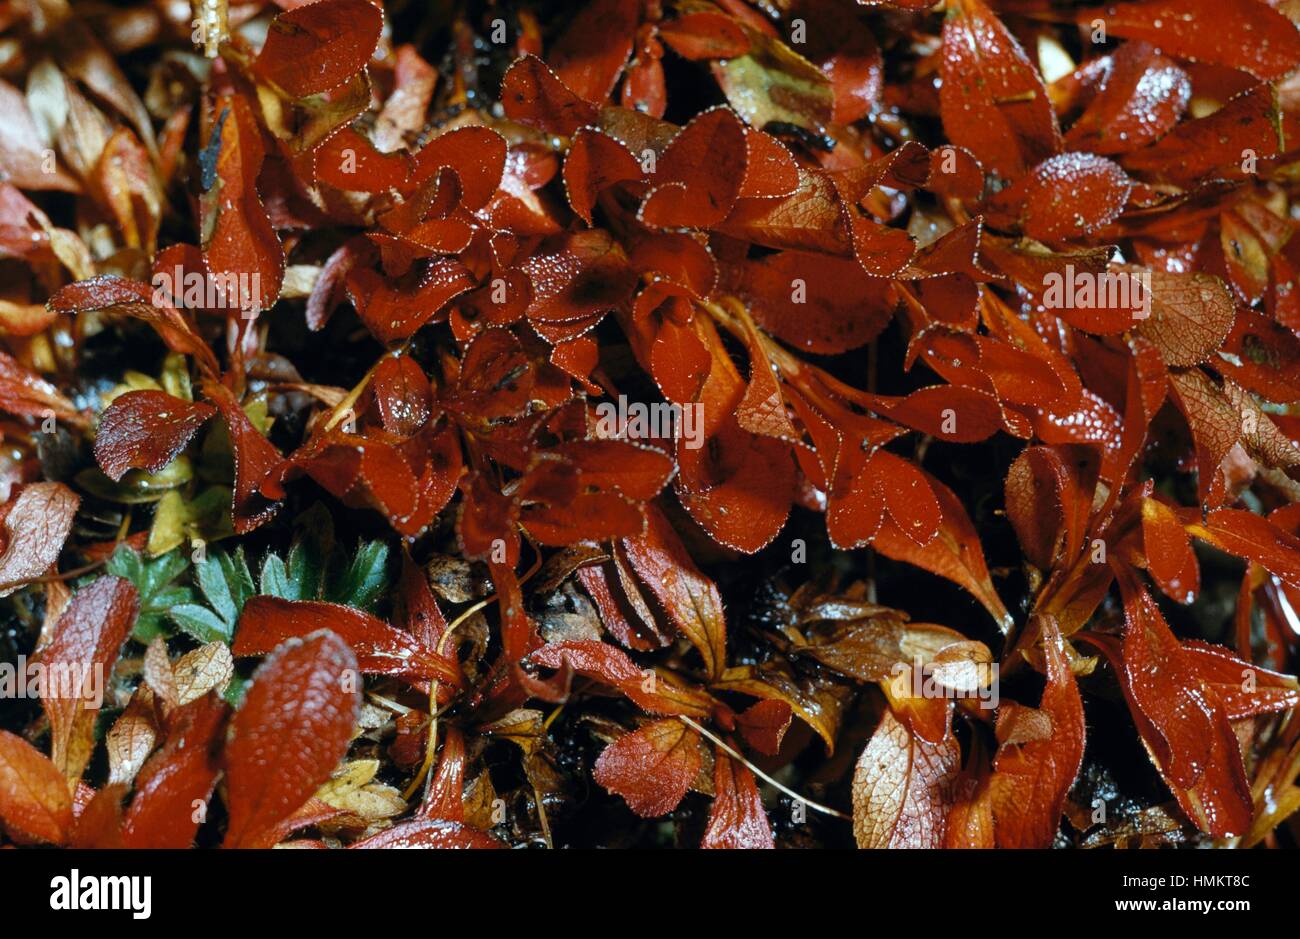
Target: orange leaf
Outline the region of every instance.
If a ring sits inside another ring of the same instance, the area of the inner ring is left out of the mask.
[[[39,652],[39,659],[48,674],[66,674],[76,686],[61,682],[53,689],[46,688],[42,702],[50,719],[52,760],[71,780],[79,779],[90,757],[94,719],[123,644],[135,622],[139,607],[139,595],[132,583],[120,577],[105,576],[78,590],[59,617],[50,640]]]
[[[960,769],[960,748],[950,732],[937,744],[928,743],[910,732],[890,711],[886,710],[878,727],[858,760],[852,781],[854,834],[859,848],[930,848],[943,846],[946,818],[954,799],[953,786]]]
[[[1015,178],[1061,148],[1060,132],[1043,80],[1013,36],[981,0],[957,0],[943,26],[940,108],[946,134],[953,142],[970,150],[983,164],[1007,178]]]
[[[652,713],[671,715],[678,714],[695,717],[708,717],[713,709],[713,700],[705,693],[673,684],[655,672],[642,670],[621,650],[607,643],[596,641],[569,641],[545,645],[530,656],[531,663],[548,668],[566,668],[615,688],[639,706]]]
[[[441,820],[415,820],[401,823],[355,843],[350,847],[362,849],[390,848],[413,849],[419,848],[460,849],[496,849],[506,847],[492,836],[456,822]]]
[[[1143,546],[1149,573],[1165,594],[1181,603],[1191,603],[1199,589],[1199,568],[1186,531],[1174,511],[1164,504],[1152,498],[1143,498],[1142,503],[1142,522]]]
[[[365,67],[377,45],[383,25],[383,15],[380,9],[366,0],[320,0],[279,14],[271,22],[263,49],[253,64],[253,71],[261,78],[276,85],[294,99],[328,91],[344,83]]]
[[[1031,739],[1004,739],[994,759],[994,771],[990,782],[997,847],[1024,848],[1049,848],[1056,835],[1066,797],[1079,771],[1083,758],[1085,728],[1082,702],[1064,648],[1064,643],[1054,622],[1049,619],[1043,631],[1043,653],[1047,682],[1036,716],[1047,720],[1047,735]],[[1003,726],[1001,712],[998,727]]]
[[[726,666],[726,624],[721,597],[715,584],[698,570],[665,516],[655,505],[646,507],[646,530],[642,536],[621,540],[628,563],[637,574],[645,588],[654,595],[677,629],[699,650],[709,675],[716,678]]]
[[[593,775],[596,782],[624,798],[634,813],[647,818],[663,815],[675,809],[698,774],[703,762],[698,738],[685,724],[675,719],[664,719],[651,722],[621,737],[602,752],[595,765]]]
[[[1101,17],[1108,33],[1127,38],[1145,40],[1176,57],[1239,69],[1262,79],[1278,79],[1300,64],[1300,39],[1292,22],[1267,4],[1249,0],[1148,0],[1077,10],[1074,15],[1078,23],[1087,24]]]
[[[1113,563],[1124,599],[1126,624],[1120,661],[1114,663],[1145,746],[1185,813],[1203,830],[1219,838],[1247,832],[1252,818],[1252,800],[1237,740],[1223,705],[1185,655],[1156,606],[1131,569]],[[1102,650],[1114,654],[1110,646],[1102,645]]]
[[[63,775],[50,760],[21,738],[7,731],[0,730],[0,820],[6,827],[27,837],[56,844],[63,843],[73,828],[72,805],[67,783]]]
[[[717,749],[714,763],[714,800],[711,807],[707,825],[700,847],[706,849],[762,849],[775,847],[768,821],[753,774],[748,767]]]

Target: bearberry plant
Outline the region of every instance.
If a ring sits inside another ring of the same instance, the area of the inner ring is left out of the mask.
[[[95,847],[685,846],[800,847],[1295,846],[1300,805],[1300,290],[1300,6],[1286,0],[1138,0],[1093,6],[1035,0],[384,0],[196,0],[186,3],[2,0],[0,36],[0,842]]]

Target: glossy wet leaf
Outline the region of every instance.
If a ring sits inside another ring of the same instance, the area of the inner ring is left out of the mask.
[[[303,639],[291,639],[280,646],[258,669],[231,726],[230,739],[225,751],[230,821],[224,843],[231,847],[258,847],[277,825],[294,813],[329,776],[346,751],[356,720],[359,696],[356,677],[357,660],[344,642],[336,635],[323,629]]]

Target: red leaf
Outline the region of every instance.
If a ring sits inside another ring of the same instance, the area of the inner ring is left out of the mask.
[[[921,548],[927,545],[937,534],[943,521],[943,513],[925,474],[914,464],[881,449],[874,454],[868,464],[872,486],[882,493],[885,506],[898,529]]]
[[[72,803],[66,779],[52,762],[23,739],[7,731],[0,730],[0,820],[5,827],[26,837],[56,844],[63,843],[73,828]]]
[[[707,717],[712,712],[713,700],[704,693],[675,685],[654,672],[640,669],[624,652],[609,644],[597,641],[571,641],[545,645],[530,656],[531,663],[548,668],[568,668],[580,674],[614,687],[643,709],[656,714],[678,714],[696,717]]]
[[[1046,735],[1003,739],[994,761],[991,790],[997,846],[1011,848],[1050,848],[1058,829],[1066,797],[1080,769],[1084,747],[1085,725],[1081,700],[1057,625],[1049,619],[1043,631],[1043,652],[1047,681],[1038,710],[1032,712],[1038,722],[1045,718]],[[999,713],[999,728],[1003,727],[1004,714]],[[1031,711],[1011,702],[1019,711]]]
[[[508,152],[507,142],[498,132],[484,126],[466,126],[452,129],[433,137],[413,157],[414,168],[408,189],[434,177],[444,168],[449,168],[455,173],[460,189],[460,205],[471,211],[477,211],[487,205],[502,183]]]
[[[769,756],[775,756],[779,750],[786,731],[790,725],[793,713],[789,703],[774,699],[765,699],[758,702],[736,715],[737,728],[748,744],[760,753]]]
[[[24,486],[18,494],[0,509],[4,532],[3,546],[0,550],[0,597],[11,595],[29,580],[42,576],[55,563],[71,530],[80,499],[72,490],[60,483],[39,482]]]
[[[623,143],[597,129],[584,127],[578,131],[570,146],[564,162],[563,177],[568,200],[572,208],[588,225],[592,224],[592,212],[600,192],[616,183],[640,179],[642,175],[641,165]]]
[[[551,505],[536,504],[523,506],[520,511],[520,522],[539,543],[552,546],[562,546],[583,540],[600,541],[632,535],[644,529],[643,514],[638,506],[616,493],[578,493],[564,502]]]
[[[391,189],[405,189],[413,176],[414,164],[410,156],[404,151],[385,153],[379,151],[367,136],[350,126],[335,134],[314,151],[313,171],[316,179],[345,191],[379,193]]]
[[[423,490],[417,486],[417,479],[408,459],[398,447],[373,438],[344,433],[336,428],[310,447],[309,453],[295,456],[288,465],[301,465],[310,476],[325,489],[350,505],[371,507],[383,513],[398,530],[411,529],[418,531],[432,519],[415,517],[422,504]],[[271,490],[268,480],[265,490]]]
[[[716,12],[696,12],[683,15],[661,25],[657,33],[676,53],[690,60],[729,59],[743,55],[750,50],[750,42],[741,26],[732,17]]]
[[[795,192],[799,185],[799,167],[788,149],[779,141],[768,134],[746,127],[747,153],[745,175],[739,194],[740,198],[776,198],[788,196]]]
[[[211,692],[169,714],[167,736],[162,748],[145,763],[135,780],[136,793],[124,818],[123,835],[126,845],[132,848],[190,848],[200,823],[196,815],[196,804],[207,804],[214,789],[220,769],[220,756],[229,708],[216,694]]]
[[[573,136],[582,126],[597,124],[597,108],[577,95],[544,62],[532,55],[525,55],[511,65],[502,81],[501,100],[506,116],[514,120],[537,126],[546,131]]]
[[[905,425],[951,442],[971,443],[985,440],[1002,428],[1003,414],[996,397],[989,392],[965,386],[935,385],[919,389],[901,398],[874,396],[873,411]]]
[[[940,106],[944,128],[951,141],[971,151],[987,167],[1007,178],[1015,178],[1060,149],[1061,139],[1054,112],[1041,77],[1011,33],[980,0],[959,0],[952,8],[943,28]]]
[[[401,823],[355,843],[350,847],[363,849],[386,848],[413,849],[417,848],[458,849],[493,849],[507,847],[494,837],[456,822],[440,820],[415,820]]]
[[[1142,522],[1143,546],[1149,573],[1165,594],[1181,603],[1191,603],[1199,589],[1199,568],[1186,531],[1174,511],[1157,500],[1146,498],[1142,500]]]
[[[423,648],[436,650],[447,625],[422,569],[414,563],[408,552],[404,551],[398,591],[394,597],[394,621],[411,634]]]
[[[1157,140],[1174,127],[1183,114],[1191,97],[1192,87],[1188,74],[1144,42],[1126,42],[1106,60],[1108,67],[1100,89],[1065,137],[1065,145],[1071,149],[1081,149],[1105,155],[1126,153]],[[1162,30],[1162,47],[1167,32]]]
[[[122,834],[122,800],[128,788],[126,784],[119,783],[106,785],[95,793],[76,817],[69,846],[82,849],[120,849],[126,847]]]
[[[992,585],[977,533],[960,501],[946,486],[926,473],[926,478],[940,507],[943,520],[937,535],[922,547],[888,518],[883,521],[873,541],[874,548],[887,557],[908,562],[957,583],[976,597],[1005,633],[1009,630],[1012,620]]]
[[[430,782],[419,810],[419,817],[425,819],[439,819],[460,823],[464,823],[463,785],[465,758],[464,736],[456,727],[448,727],[446,733],[436,774]]]
[[[656,170],[650,177],[653,188],[640,209],[639,218],[648,226],[706,228],[717,224],[727,217],[736,201],[746,174],[747,149],[745,128],[733,112],[726,108],[715,107],[694,118],[673,140],[658,161]]]
[[[1242,660],[1224,648],[1196,641],[1187,641],[1182,644],[1183,657],[1212,689],[1222,703],[1229,719],[1236,721],[1264,714],[1287,710],[1300,704],[1300,685],[1295,677],[1268,670]]]
[[[738,425],[734,413],[747,388],[712,326],[697,317],[693,324],[712,357],[708,378],[699,396],[704,418],[704,439],[687,448],[679,439],[677,450],[680,471],[675,486],[679,498],[690,515],[718,542],[752,554],[773,540],[787,519],[795,489],[795,469],[788,446],[782,441],[749,433]]]
[[[854,261],[798,251],[786,251],[745,262],[741,271],[737,294],[750,303],[754,319],[770,333],[797,348],[817,354],[841,353],[863,346],[881,333],[889,323],[899,300],[893,283],[866,275]]]
[[[697,735],[680,721],[670,718],[651,722],[621,737],[602,752],[595,765],[593,775],[595,781],[610,791],[623,797],[634,813],[647,818],[663,815],[675,809],[700,771],[703,760]]]
[[[222,384],[214,381],[204,383],[203,390],[220,411],[230,437],[234,466],[234,482],[232,496],[232,512],[234,529],[237,534],[245,534],[267,521],[277,511],[278,503],[270,501],[260,494],[259,487],[270,471],[283,461],[281,455],[270,441],[257,430],[232,392]]]
[[[548,323],[572,321],[616,309],[629,298],[635,284],[635,275],[628,265],[623,249],[602,229],[567,234],[547,241],[522,266],[529,276],[533,295],[526,312],[531,319]]]
[[[320,0],[280,14],[272,20],[263,49],[253,64],[253,71],[263,80],[273,83],[293,98],[302,98],[327,91],[344,83],[365,67],[377,45],[383,25],[383,15],[380,9],[365,0]]]
[[[53,386],[5,353],[0,350],[0,411],[15,415],[42,417],[51,412],[57,417],[78,422],[81,418],[74,405]],[[67,297],[71,286],[60,289],[56,297]],[[54,309],[59,310],[53,298],[50,302]]]
[[[219,147],[216,166],[217,181],[203,193],[204,255],[209,279],[222,292],[221,304],[225,309],[240,311],[246,325],[251,313],[269,308],[279,295],[285,267],[285,255],[258,192],[257,184],[266,153],[260,129],[249,104],[239,94],[217,98],[214,109],[215,120],[207,147]]]
[[[127,392],[115,398],[102,415],[95,442],[95,456],[104,472],[115,481],[119,481],[128,469],[141,469],[151,473],[161,470],[175,458],[198,430],[217,410],[208,404],[188,402],[160,391],[142,390]]]
[[[473,288],[476,284],[469,270],[455,258],[438,258],[421,273],[415,273],[395,283],[372,269],[361,267],[353,268],[346,277],[347,292],[363,322],[381,342],[392,343],[409,338],[422,326],[433,319],[454,298]]]
[[[663,50],[652,24],[644,23],[638,30],[634,57],[628,66],[620,96],[621,107],[661,119],[667,107],[667,95],[664,72],[661,61]]]
[[[1063,241],[1088,235],[1117,218],[1126,205],[1132,185],[1124,171],[1116,164],[1104,157],[1082,153],[1062,153],[1039,164],[1024,183],[1012,188],[1023,199],[1021,219],[1025,234],[1042,241]]]
[[[791,194],[783,198],[739,198],[723,223],[714,226],[717,231],[770,248],[820,252],[845,257],[854,255],[854,242],[845,217],[843,202],[829,173],[801,168],[799,172],[799,187]]]
[[[949,812],[945,832],[944,847],[954,849],[987,849],[996,847],[992,802],[987,765],[982,763],[979,769],[972,771],[969,767],[962,772],[955,785],[958,795]]]
[[[645,533],[638,537],[624,539],[621,543],[629,564],[636,572],[642,583],[657,599],[673,624],[699,650],[709,676],[717,678],[726,666],[726,623],[720,595],[715,584],[703,575],[695,565],[663,513],[656,506],[647,506]]]
[[[1247,510],[1224,508],[1208,513],[1203,524],[1193,524],[1187,529],[1193,534],[1226,552],[1255,562],[1277,576],[1291,586],[1300,588],[1300,538],[1277,526],[1267,519]]]
[[[1167,372],[1158,350],[1150,341],[1134,336],[1130,344],[1131,357],[1126,377],[1125,406],[1120,446],[1103,454],[1100,473],[1102,477],[1112,482],[1113,486],[1109,501],[1112,505],[1119,497],[1121,481],[1125,479],[1147,436],[1147,430],[1166,397],[1168,384]]]
[[[659,493],[672,474],[673,468],[671,460],[658,450],[628,440],[610,439],[588,439],[571,441],[561,444],[552,451],[571,461],[580,474],[581,485],[586,488],[603,491],[614,491],[634,500],[643,501],[651,499]]]
[[[385,430],[399,437],[410,438],[428,423],[433,411],[433,389],[427,376],[414,359],[408,356],[392,356],[384,358],[376,367],[370,385]]]
[[[67,674],[76,687],[60,682],[56,691],[46,688],[42,701],[50,720],[52,760],[71,779],[78,779],[89,760],[95,714],[102,704],[102,696],[123,644],[135,622],[139,607],[138,591],[130,582],[120,577],[105,576],[78,590],[59,617],[49,641],[39,652],[39,660],[48,674]]]
[[[48,301],[48,307],[58,312],[73,315],[94,310],[109,310],[139,319],[153,326],[170,349],[183,354],[194,355],[202,369],[209,375],[215,375],[219,369],[215,357],[191,324],[171,304],[154,305],[155,291],[147,284],[113,275],[101,275],[62,287]],[[5,378],[10,369],[8,357],[0,353],[0,378]],[[0,381],[1,392],[13,379]]]
[[[744,765],[734,760],[719,749],[715,754],[714,769],[714,800],[711,807],[707,826],[700,847],[706,849],[754,849],[775,848],[769,824],[752,772]]]
[[[280,822],[292,815],[327,780],[347,751],[359,710],[359,678],[348,676],[357,671],[357,661],[345,643],[335,634],[322,630],[302,640],[289,639],[258,668],[241,707],[233,720],[230,740],[225,751],[230,821],[224,844],[228,847],[259,847]]]
[[[1006,511],[1027,559],[1043,571],[1073,563],[1082,549],[1091,515],[1097,480],[1097,461],[1088,450],[1079,448],[1034,446],[1026,449],[1012,464],[1005,482]]]
[[[1252,820],[1252,800],[1237,741],[1223,704],[1200,676],[1169,629],[1153,600],[1129,569],[1120,565],[1115,568],[1124,598],[1126,623],[1121,660],[1116,666],[1134,718],[1150,755],[1184,811],[1201,829],[1219,838],[1246,832]]]
[[[1173,366],[1192,366],[1207,360],[1221,345],[1231,330],[1236,315],[1230,290],[1219,278],[1206,273],[1176,274],[1155,271],[1150,273],[1150,317],[1138,321],[1137,332],[1157,346],[1166,364]]]
[[[1256,0],[1149,0],[1083,9],[1075,12],[1077,23],[1088,24],[1100,17],[1108,33],[1127,38],[1144,40],[1179,58],[1236,68],[1266,80],[1280,78],[1300,64],[1300,39],[1293,24],[1283,14]]]
[[[1233,98],[1208,116],[1183,122],[1153,145],[1127,155],[1121,161],[1129,173],[1159,181],[1187,185],[1212,174],[1239,177],[1251,175],[1243,168],[1248,153],[1262,159],[1278,154],[1281,144],[1280,112],[1273,85],[1261,84]],[[1294,36],[1294,27],[1288,26]]]
[[[455,685],[460,683],[459,670],[456,665],[430,648],[425,647],[411,634],[397,629],[363,611],[338,604],[314,601],[291,601],[269,596],[254,596],[247,601],[239,621],[232,650],[239,657],[268,654],[291,637],[303,638],[319,630],[329,630],[343,640],[355,654],[357,668],[365,673],[433,678]]]
[[[592,0],[572,17],[554,45],[550,47],[549,59],[558,77],[581,97],[596,103],[603,103],[608,99],[631,52],[641,5],[638,0]]]

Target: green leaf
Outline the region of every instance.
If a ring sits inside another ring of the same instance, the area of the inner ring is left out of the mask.
[[[286,559],[271,551],[263,557],[256,584],[241,546],[232,552],[215,550],[194,564],[194,575],[206,606],[186,587],[166,594],[167,604],[161,608],[181,629],[202,642],[232,640],[247,599],[260,593],[288,600],[314,600],[322,597],[322,584],[329,582],[328,599],[363,610],[373,606],[389,587],[389,547],[379,540],[362,544],[350,560],[333,547],[332,521],[324,509],[308,511],[299,521],[299,530]]]
[[[231,679],[222,695],[223,699],[237,710],[241,704],[250,679],[246,677],[236,674]]]
[[[362,609],[369,608],[384,592],[388,585],[388,546],[381,542],[373,541],[362,545],[340,578],[330,586],[329,599],[350,606]]]
[[[261,593],[286,600],[297,600],[302,599],[298,594],[297,585],[290,580],[284,561],[276,554],[269,552],[264,559],[259,578]]]
[[[297,595],[294,599],[314,600],[320,596],[325,564],[325,559],[318,545],[306,539],[299,539],[290,547],[286,575]]]
[[[202,606],[195,602],[183,603],[170,609],[169,614],[185,631],[207,643],[218,639],[229,641],[233,634],[244,605],[256,591],[241,545],[235,552],[213,551],[195,564],[195,575],[204,598],[211,609]]]
[[[235,620],[240,614],[247,599],[255,594],[255,586],[241,545],[233,554],[222,552],[218,554],[218,560],[221,565],[236,611]]]
[[[110,574],[124,578],[132,582],[138,591],[143,591],[145,582],[145,567],[142,557],[126,544],[120,544],[106,563],[106,571]]]
[[[161,636],[166,637],[167,631],[165,626],[166,616],[161,613],[145,613],[141,612],[138,616],[130,636],[138,642],[147,645],[153,638]]]
[[[237,605],[223,566],[220,552],[211,552],[195,564],[196,577],[203,595],[207,602],[226,623],[232,624],[237,620],[240,609]]]
[[[298,599],[313,600],[321,598],[325,572],[335,551],[335,541],[332,515],[322,504],[316,503],[296,519],[295,525],[298,530],[290,549],[287,561],[287,571],[290,582],[295,585],[299,593]]]
[[[105,566],[108,573],[128,579],[136,588],[140,597],[140,612],[132,634],[136,640],[146,643],[156,636],[164,634],[164,624],[167,614],[173,607],[194,602],[195,598],[192,589],[174,582],[191,566],[189,556],[177,550],[154,559],[149,559],[124,544],[118,547]]]
[[[209,608],[196,603],[178,605],[167,613],[184,631],[200,642],[205,643],[216,641],[229,642],[233,635],[234,621],[226,622]]]

